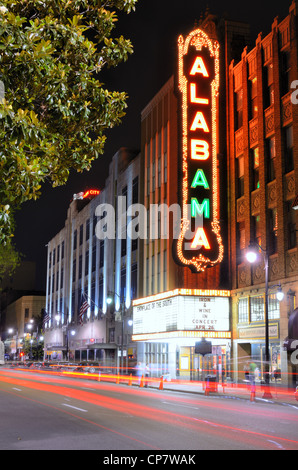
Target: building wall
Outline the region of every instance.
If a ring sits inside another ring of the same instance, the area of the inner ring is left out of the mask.
[[[297,106],[293,105],[291,99],[291,82],[297,78],[297,22],[295,1],[289,9],[289,16],[279,22],[277,18],[273,21],[271,32],[265,36],[259,35],[252,50],[244,49],[240,63],[231,62],[229,73],[229,131],[227,135],[230,150],[228,162],[230,177],[229,181],[230,197],[230,263],[232,280],[234,356],[250,355],[252,344],[264,344],[264,337],[256,337],[254,328],[264,325],[264,313],[258,318],[253,314],[256,295],[264,298],[265,278],[264,263],[262,255],[253,267],[246,260],[245,255],[250,242],[257,242],[269,255],[269,293],[275,295],[276,285],[280,283],[286,298],[279,304],[280,314],[269,323],[278,325],[278,332],[270,341],[278,351],[279,357],[274,367],[286,369],[287,357],[282,347],[283,341],[287,335],[287,321],[289,312],[295,307],[293,293],[297,290],[298,270],[297,258],[296,213],[291,207],[297,191],[298,151]],[[239,310],[239,300],[248,298],[248,314],[241,317]],[[244,331],[246,339],[240,339]]]
[[[125,323],[129,319],[132,297],[138,295],[138,284],[135,270],[140,267],[139,245],[133,245],[130,239],[122,241],[119,236],[119,231],[126,237],[127,218],[121,228],[119,220],[121,215],[117,209],[119,204],[118,196],[127,196],[126,208],[132,203],[133,197],[139,199],[140,182],[139,177],[139,158],[136,151],[120,149],[113,157],[104,189],[96,196],[89,199],[81,199],[81,194],[77,194],[69,207],[65,226],[48,244],[47,293],[46,310],[51,320],[46,324],[45,349],[50,350],[65,350],[70,329],[75,329],[76,335],[68,338],[68,350],[84,350],[97,348],[98,350],[111,349],[110,344],[114,345],[114,352],[109,355],[116,361],[115,352],[122,343],[121,321],[115,321],[114,312],[120,311],[122,304],[125,305]],[[89,305],[84,317],[83,325],[79,326],[79,312],[83,292]],[[127,346],[130,336],[129,330],[125,327],[123,340]],[[113,302],[110,307],[107,302],[109,292],[113,293]],[[105,225],[107,232],[101,230]]]

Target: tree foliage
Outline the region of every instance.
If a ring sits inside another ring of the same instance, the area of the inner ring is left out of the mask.
[[[105,130],[119,124],[125,113],[127,96],[125,92],[109,91],[100,80],[102,70],[106,67],[113,67],[126,60],[133,50],[131,42],[122,36],[114,38],[112,34],[118,19],[117,14],[121,11],[128,13],[135,9],[136,0],[0,0],[0,78],[4,85],[5,93],[0,105],[0,243],[5,243],[13,233],[12,215],[15,208],[29,199],[35,199],[40,195],[41,185],[47,178],[54,187],[67,181],[71,168],[79,172],[90,169],[92,161],[102,154],[106,138]]]
[[[0,292],[1,290],[1,283],[14,273],[15,269],[19,266],[21,260],[21,256],[16,250],[10,239],[9,239],[6,244],[0,244]]]

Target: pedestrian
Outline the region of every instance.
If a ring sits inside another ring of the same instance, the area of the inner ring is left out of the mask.
[[[252,386],[255,385],[255,374],[257,366],[254,362],[251,362],[249,368],[249,372],[250,382]]]
[[[248,383],[249,383],[249,365],[247,362],[244,366],[245,381]]]
[[[148,385],[150,374],[150,368],[148,362],[145,367],[145,387],[148,387]]]
[[[138,362],[138,363],[136,367],[137,372],[136,373],[138,377],[138,383],[140,386],[143,371],[142,368],[141,362]]]

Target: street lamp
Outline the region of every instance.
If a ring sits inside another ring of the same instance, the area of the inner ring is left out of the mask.
[[[268,252],[261,247],[258,243],[254,242],[250,242],[246,256],[247,260],[251,263],[257,262],[258,254],[261,250],[263,256],[265,273],[265,313],[264,311],[265,319],[265,380],[266,388],[263,395],[264,398],[273,398],[270,391],[269,368],[270,355],[269,348],[269,323],[268,300],[268,295],[269,287],[268,282],[269,260]],[[278,291],[276,296],[279,301],[283,300],[284,295],[281,288],[280,284],[277,286],[270,286],[273,287],[278,287]]]
[[[113,300],[112,296],[115,295],[119,298],[121,309],[121,321],[122,325],[121,342],[121,371],[123,371],[123,358],[124,338],[124,324],[125,304],[125,300],[121,301],[121,299],[120,295],[114,292],[108,292],[107,301],[108,304],[110,305],[113,301]]]
[[[18,328],[16,328],[16,360],[18,360],[18,345],[19,341],[18,334]],[[13,328],[9,328],[8,332],[9,334],[13,334],[14,333],[14,329]]]

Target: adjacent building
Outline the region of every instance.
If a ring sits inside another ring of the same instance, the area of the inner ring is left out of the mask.
[[[45,357],[54,359],[87,360],[99,361],[107,366],[127,363],[129,355],[132,360],[135,356],[135,346],[129,343],[130,333],[128,321],[132,315],[131,307],[132,299],[138,296],[138,270],[141,265],[138,242],[126,236],[127,219],[125,214],[127,205],[138,202],[140,195],[140,158],[137,152],[122,148],[114,156],[109,168],[109,174],[104,188],[97,188],[75,194],[69,207],[64,228],[48,243],[47,283],[46,300],[45,348]],[[85,301],[86,310],[82,307]]]
[[[239,370],[239,375],[243,378],[243,365],[248,358],[252,357],[259,362],[262,376],[265,356],[264,346],[265,324],[265,278],[264,259],[269,258],[268,274],[269,280],[268,296],[270,363],[271,371],[288,372],[288,356],[282,345],[288,334],[288,316],[294,311],[298,277],[296,213],[293,209],[293,202],[297,193],[298,175],[298,109],[292,98],[293,91],[292,84],[298,77],[297,60],[297,3],[292,1],[288,16],[282,20],[275,18],[269,34],[263,36],[260,32],[252,49],[244,48],[240,61],[232,61],[229,68],[228,106],[228,127],[227,140],[228,144],[229,192],[230,202],[229,222],[230,232],[229,257],[231,277],[233,341],[234,368]],[[251,266],[244,257],[250,242],[258,244],[261,248],[258,262]],[[277,301],[276,294],[280,286],[285,295],[283,302]]]

